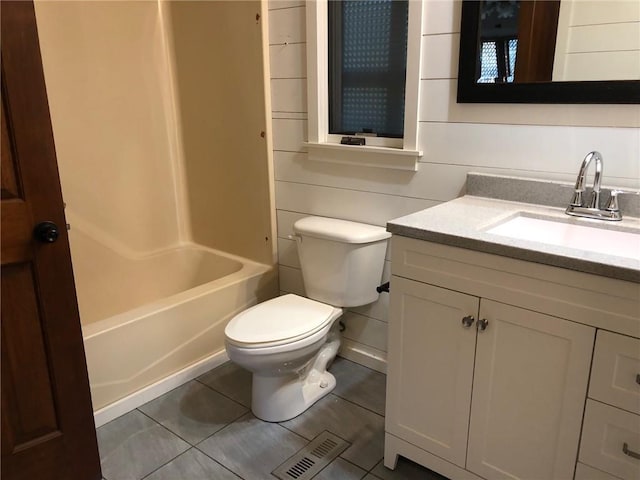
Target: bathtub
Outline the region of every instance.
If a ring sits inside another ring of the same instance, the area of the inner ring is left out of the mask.
[[[69,234],[94,412],[103,410],[110,405],[172,375],[215,355],[224,355],[224,328],[231,317],[250,306],[277,295],[277,280],[272,267],[194,244],[186,244],[145,255],[137,255],[121,246],[96,241],[96,237],[74,226]]]

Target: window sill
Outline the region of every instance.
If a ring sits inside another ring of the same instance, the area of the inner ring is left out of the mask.
[[[372,167],[413,171],[417,171],[419,158],[422,156],[422,152],[415,150],[407,150],[387,147],[359,146],[324,143],[306,142],[305,145],[308,149],[308,158],[312,160]]]

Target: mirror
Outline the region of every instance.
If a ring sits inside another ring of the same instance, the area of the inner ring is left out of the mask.
[[[632,0],[463,0],[459,64],[458,103],[587,103],[640,104],[640,2]]]

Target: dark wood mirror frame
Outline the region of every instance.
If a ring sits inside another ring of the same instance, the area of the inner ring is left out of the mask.
[[[535,83],[505,83],[493,84],[485,83],[477,84],[475,78],[479,31],[479,18],[481,2],[477,0],[462,0],[462,11],[457,99],[457,103],[537,103],[560,104],[640,104],[640,80],[610,81],[578,81]]]

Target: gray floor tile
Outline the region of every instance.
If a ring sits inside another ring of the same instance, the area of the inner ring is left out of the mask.
[[[134,410],[97,429],[97,435],[103,475],[107,480],[119,480],[140,479],[189,448],[188,444],[137,410]]]
[[[191,381],[144,405],[139,409],[191,444],[196,444],[238,418],[247,412],[247,408],[212,390],[208,387],[196,381]]]
[[[312,478],[315,480],[357,480],[361,479],[366,475],[366,471],[338,457],[320,472]]]
[[[395,470],[387,469],[384,465],[382,461],[375,466],[371,473],[381,480],[447,480],[446,478],[409,460],[399,456],[397,465]]]
[[[230,362],[226,363],[200,376],[197,380],[207,385],[243,405],[249,409],[251,405],[251,380],[252,376],[250,372]]]
[[[281,424],[287,428],[310,440],[326,429],[334,434],[353,444],[341,454],[343,458],[366,470],[373,468],[383,456],[384,426],[384,417],[351,403],[332,394],[329,394],[301,415]]]
[[[263,422],[252,415],[248,414],[210,437],[198,445],[199,449],[220,463],[246,480],[264,480],[271,477],[270,473],[279,465],[307,444],[307,440],[275,423]]]
[[[147,480],[209,480],[213,479],[218,480],[241,480],[238,476],[226,469],[203,453],[196,449],[192,448],[144,479]]]
[[[381,415],[385,415],[386,375],[363,366],[351,361],[338,357],[331,366],[330,371],[336,378],[337,384],[333,392],[334,394],[371,410]]]
[[[233,421],[251,406],[251,374],[232,363],[228,362],[181,387],[143,406],[140,410],[165,426],[164,428],[136,410],[97,430],[105,480],[122,480],[145,477],[152,480],[186,479],[195,480],[202,478],[260,480],[271,478],[270,472],[323,431],[328,430],[350,442],[351,446],[314,478],[318,480],[412,480],[417,479],[440,480],[444,478],[401,457],[396,471],[387,470],[383,465],[385,375],[338,357],[330,369],[337,379],[336,390],[298,417],[280,425],[260,421],[249,413]],[[204,438],[194,449],[171,433],[167,428],[194,444]]]

